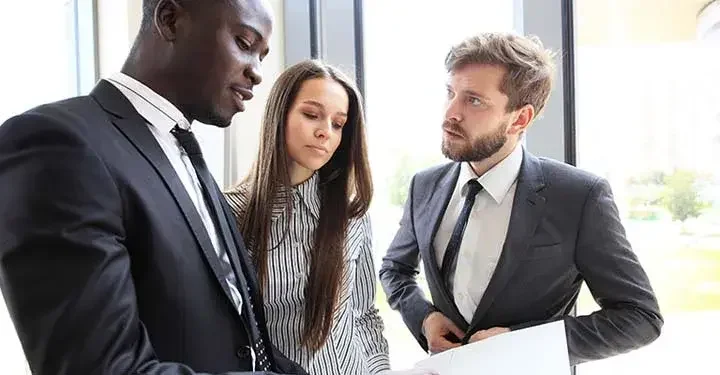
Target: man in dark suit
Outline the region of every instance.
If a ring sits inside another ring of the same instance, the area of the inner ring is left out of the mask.
[[[261,0],[213,0],[201,1],[145,0],[142,27],[122,72],[98,83],[90,95],[41,106],[8,120],[0,129],[0,285],[33,374],[151,374],[240,373],[235,371],[305,373],[273,350],[268,338],[257,281],[242,240],[232,223],[230,211],[208,170],[189,124],[194,120],[224,128],[252,96],[252,88],[260,82],[260,63],[266,54],[273,21],[270,9]]]
[[[521,139],[526,129],[546,103],[552,84],[552,60],[539,41],[510,34],[489,33],[469,38],[452,48],[446,59],[449,81],[442,147],[443,154],[455,162],[419,172],[412,180],[400,228],[390,246],[379,274],[391,307],[400,311],[407,326],[424,349],[434,353],[505,332],[564,319],[571,364],[608,357],[646,345],[658,337],[663,323],[655,296],[645,273],[626,238],[610,188],[606,180],[565,164],[534,156],[522,148]],[[584,280],[601,309],[587,316],[570,316]],[[428,301],[416,281],[421,259],[433,302]]]

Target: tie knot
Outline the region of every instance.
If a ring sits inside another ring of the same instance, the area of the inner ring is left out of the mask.
[[[189,156],[202,155],[202,152],[198,142],[194,134],[190,131],[182,128],[177,125],[171,130],[171,134],[177,139],[181,146]]]
[[[466,187],[466,198],[474,198],[477,194],[479,192],[484,189],[483,188],[483,187],[477,180],[473,179],[467,182]]]

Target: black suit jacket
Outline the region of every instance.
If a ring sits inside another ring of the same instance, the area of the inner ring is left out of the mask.
[[[518,329],[561,319],[565,322],[571,364],[612,356],[648,344],[659,336],[663,322],[657,302],[647,276],[627,240],[607,181],[571,166],[548,159],[538,158],[524,151],[506,239],[498,264],[471,322],[466,322],[456,307],[453,297],[444,285],[436,259],[433,242],[459,175],[460,163],[451,163],[418,173],[413,179],[400,228],[388,251],[379,274],[391,307],[400,311],[407,325],[422,347],[427,350],[427,343],[422,331],[423,320],[432,310],[439,310],[466,333],[463,342],[479,330],[495,327]],[[584,280],[602,309],[588,316],[574,317],[570,316]],[[415,280],[422,260],[433,303],[427,300]]]
[[[33,374],[193,374],[197,372],[220,373],[251,370],[252,363],[248,343],[258,339],[249,334],[247,317],[241,318],[232,303],[212,243],[187,192],[145,122],[126,99],[112,84],[102,80],[90,95],[41,106],[7,121],[0,130],[0,285]],[[257,282],[240,235],[234,232],[237,248],[228,250],[250,285],[244,303],[253,303],[261,334],[269,345]],[[303,373],[301,369],[278,354],[271,367],[278,372]],[[228,207],[223,219],[228,221]]]

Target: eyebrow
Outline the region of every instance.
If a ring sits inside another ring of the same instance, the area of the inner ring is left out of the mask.
[[[481,98],[489,102],[493,102],[493,100],[487,96],[479,93],[475,91],[465,89],[467,90],[462,90],[462,93],[467,95]],[[453,91],[452,87],[450,85],[446,85],[446,88],[451,91]]]
[[[309,99],[302,102],[303,104],[307,104],[312,105],[319,108],[319,109],[324,110],[325,108],[323,104],[314,100]],[[347,117],[347,113],[343,112],[338,112],[337,114],[342,116]]]
[[[463,90],[463,94],[464,93],[468,95],[478,97],[490,102],[493,100],[491,99],[485,95],[483,95],[472,90]]]

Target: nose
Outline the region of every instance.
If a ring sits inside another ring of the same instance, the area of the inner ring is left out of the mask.
[[[251,63],[250,62],[245,70],[245,76],[251,81],[253,85],[258,85],[262,82],[261,64],[259,58],[253,58]]]
[[[462,122],[462,112],[460,107],[459,100],[455,97],[447,100],[446,107],[445,120],[455,122],[457,123]]]
[[[314,136],[319,139],[323,140],[328,138],[330,130],[332,126],[332,122],[333,121],[330,120],[326,121],[319,121],[317,126],[314,132]]]

